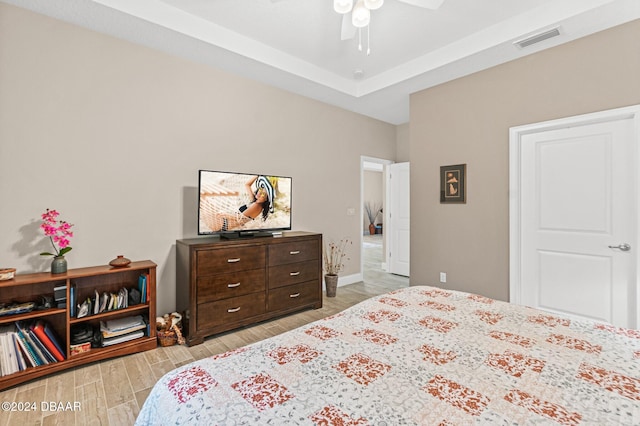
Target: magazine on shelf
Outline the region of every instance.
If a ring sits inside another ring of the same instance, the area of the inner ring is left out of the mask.
[[[115,332],[130,329],[134,327],[142,325],[146,325],[145,321],[141,315],[136,315],[112,320],[108,320],[104,322],[104,330],[102,331]]]
[[[94,315],[99,313],[100,305],[100,296],[97,290],[94,290],[95,294],[95,296],[92,302],[93,302],[93,313]]]
[[[76,313],[75,294],[75,287],[71,286],[69,290],[70,292],[70,299],[69,303],[70,315],[71,317],[75,317]]]
[[[13,336],[15,351],[21,360],[22,362],[22,366],[19,371],[21,371],[29,367],[33,366],[33,365],[25,349],[23,349],[20,338],[19,337],[17,331],[13,331]]]
[[[109,331],[106,326],[104,322],[101,322],[100,329],[104,338],[108,338],[115,337],[129,333],[135,331],[142,330],[147,328],[146,324],[142,324],[130,327],[122,330],[116,331]]]
[[[27,368],[26,360],[25,359],[20,348],[17,335],[14,330],[11,334],[11,336],[13,344],[13,348],[15,353],[17,357],[18,369],[20,371],[22,371]]]
[[[128,307],[128,290],[124,287],[119,290],[118,295],[118,308],[124,308]]]
[[[108,293],[104,292],[103,293],[100,300],[100,304],[99,311],[100,313],[104,312],[109,309],[108,302],[110,300],[110,296]]]
[[[18,363],[17,354],[15,353],[13,336],[14,332],[14,327],[10,325],[8,326],[4,326],[0,328],[0,372],[2,376],[15,373],[20,370]]]
[[[43,365],[43,363],[20,329],[17,329],[18,340],[21,346],[32,366],[36,366]]]
[[[19,331],[16,331],[16,339],[27,362],[30,366],[35,367],[41,365],[40,361],[37,358],[33,351]]]
[[[138,288],[140,292],[141,296],[141,303],[145,303],[147,300],[147,290],[148,280],[147,275],[143,274],[142,273],[139,277]]]
[[[0,336],[0,347],[2,348],[2,352],[1,371],[3,376],[5,375],[12,374],[18,371],[17,367],[17,363],[15,363],[15,356],[12,349],[11,342],[11,333],[2,333]]]
[[[144,331],[140,330],[114,337],[108,338],[103,338],[103,346],[108,346],[116,344],[125,342],[131,340],[142,337],[145,335]]]

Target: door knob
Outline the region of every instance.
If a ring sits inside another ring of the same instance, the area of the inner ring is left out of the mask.
[[[631,248],[630,244],[624,243],[616,246],[609,245],[608,247],[614,249],[619,249],[622,251],[629,251]]]

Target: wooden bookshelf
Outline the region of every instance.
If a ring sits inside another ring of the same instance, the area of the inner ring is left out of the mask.
[[[29,367],[22,371],[0,377],[0,391],[21,383],[60,371],[97,361],[156,348],[157,344],[155,323],[156,313],[156,264],[148,260],[129,263],[128,267],[116,268],[108,265],[71,269],[63,274],[37,273],[16,275],[12,280],[0,281],[0,303],[8,304],[14,303],[37,302],[42,295],[53,297],[55,287],[66,286],[66,308],[51,308],[16,314],[0,316],[0,326],[22,321],[44,320],[51,325],[62,341],[62,345],[66,349],[65,360],[36,367]],[[98,327],[101,321],[113,320],[133,315],[145,315],[151,323],[145,336],[132,340],[106,347],[92,349],[85,353],[71,356],[70,345],[70,330],[73,325],[85,323]],[[123,287],[128,288],[138,288],[138,277],[142,274],[148,275],[148,300],[143,300],[138,304],[125,308],[112,310],[93,315],[77,318],[71,316],[70,289],[74,288],[76,303],[94,295],[97,289],[98,294],[116,292]]]

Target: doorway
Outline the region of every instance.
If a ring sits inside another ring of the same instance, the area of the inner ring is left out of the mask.
[[[510,301],[575,317],[608,322],[621,327],[636,328],[639,324],[638,249],[638,154],[640,119],[640,105],[512,128],[510,134],[510,271]]]
[[[396,283],[399,287],[408,286],[408,273],[399,275],[389,269],[389,263],[390,233],[384,223],[389,223],[388,208],[389,197],[388,168],[397,165],[390,160],[361,156],[361,211],[362,223],[360,232],[361,238],[361,269],[365,283],[380,280]],[[375,229],[372,233],[369,229],[370,219],[365,208],[368,201],[374,214],[376,213],[376,208],[379,204],[382,208],[375,217]]]
[[[375,275],[386,271],[385,255],[386,237],[384,225],[385,189],[385,177],[384,170],[386,166],[394,162],[390,160],[362,156],[361,161],[361,209],[362,213],[361,237],[361,255],[362,263],[361,267],[364,279],[371,278],[371,274]]]

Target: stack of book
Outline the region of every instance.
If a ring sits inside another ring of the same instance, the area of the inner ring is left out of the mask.
[[[3,326],[0,330],[0,372],[3,376],[21,371],[27,368],[63,361],[66,357],[61,341],[53,328],[46,321],[38,320],[30,323],[19,321]]]
[[[67,297],[66,296],[66,289],[67,289],[66,285],[62,286],[59,286],[54,288],[54,296],[55,302],[57,307],[62,309],[66,308]]]
[[[103,337],[103,346],[109,346],[142,337],[148,332],[148,324],[141,315],[137,315],[106,321],[101,321],[100,329]]]

